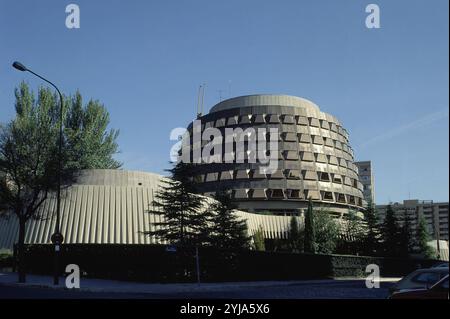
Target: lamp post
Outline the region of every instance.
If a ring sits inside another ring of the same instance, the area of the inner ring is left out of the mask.
[[[63,237],[60,231],[60,206],[61,202],[60,198],[61,192],[61,179],[62,163],[62,159],[63,125],[63,98],[61,93],[57,86],[48,80],[36,73],[29,69],[19,62],[15,61],[12,66],[16,69],[23,72],[27,71],[48,83],[55,88],[59,95],[60,99],[60,121],[59,134],[58,157],[58,167],[57,190],[57,205],[56,220],[55,231],[52,237],[52,242],[54,243],[55,247],[54,281],[54,285],[59,285],[59,262],[61,245],[63,241]]]

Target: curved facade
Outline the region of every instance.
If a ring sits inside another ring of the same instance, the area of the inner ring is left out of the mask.
[[[304,98],[282,95],[250,95],[225,100],[212,107],[209,113],[199,118],[202,132],[209,128],[217,128],[224,134],[227,129],[263,128],[267,130],[277,129],[278,155],[277,153],[278,169],[270,174],[260,173],[261,163],[248,161],[228,163],[224,159],[219,163],[201,163],[195,177],[201,182],[199,192],[209,195],[220,189],[232,190],[234,198],[240,209],[254,212],[269,211],[276,214],[287,215],[300,212],[306,207],[309,198],[323,206],[329,207],[331,211],[342,215],[350,209],[360,210],[363,206],[363,187],[358,178],[358,169],[354,163],[353,151],[349,143],[349,135],[337,118],[320,110],[318,106]],[[187,129],[193,135],[193,124]],[[206,142],[202,141],[201,148],[205,148]],[[192,151],[196,147],[191,140]],[[245,149],[245,154],[249,154],[249,150]],[[227,153],[224,145],[223,154]]]
[[[160,243],[159,239],[141,234],[150,230],[153,223],[161,221],[162,216],[147,213],[163,176],[146,172],[117,170],[97,170],[82,171],[75,184],[64,190],[61,203],[61,231],[64,237],[64,243],[71,244],[151,244]],[[39,213],[42,218],[38,220],[29,220],[26,226],[26,243],[51,244],[51,236],[55,228],[55,216],[56,200],[55,196],[51,196],[39,207]],[[256,230],[263,229],[265,238],[287,238],[290,219],[284,216],[270,216],[253,214],[236,210],[236,214],[247,221],[249,234],[253,235]],[[13,214],[7,218],[0,215],[0,249],[12,249],[18,238],[18,222]],[[299,223],[302,224],[303,220],[299,218]]]

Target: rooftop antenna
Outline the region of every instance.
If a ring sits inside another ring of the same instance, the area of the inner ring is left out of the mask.
[[[222,100],[222,94],[223,90],[218,90],[219,96],[219,102],[223,101]]]
[[[229,80],[228,83],[228,93],[230,99],[231,97],[231,82],[233,81]]]
[[[205,93],[206,83],[204,83],[202,87],[202,94],[201,99],[200,110],[200,114],[203,114],[204,104],[204,99]]]
[[[201,95],[202,93],[202,85],[200,85],[198,90],[198,94],[197,109],[197,118],[201,117],[202,115],[202,111],[201,107],[202,99]]]

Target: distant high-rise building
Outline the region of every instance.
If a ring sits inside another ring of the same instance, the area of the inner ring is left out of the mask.
[[[400,225],[403,225],[406,216],[409,221],[412,235],[415,237],[418,223],[420,216],[423,216],[427,224],[427,228],[430,235],[433,240],[446,241],[448,244],[449,238],[449,230],[448,226],[449,212],[449,202],[420,201],[416,199],[414,200],[404,200],[403,203],[394,203],[390,204],[395,213],[395,217]],[[378,205],[376,206],[380,222],[384,221],[388,205]]]
[[[360,183],[363,185],[363,195],[366,202],[372,201],[372,203],[375,203],[375,196],[374,179],[371,161],[362,161],[358,162],[353,163],[358,167],[359,175],[359,179]]]

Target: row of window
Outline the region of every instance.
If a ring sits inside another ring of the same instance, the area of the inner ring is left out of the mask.
[[[315,153],[303,151],[298,152],[293,150],[285,151],[280,151],[274,156],[271,150],[267,150],[265,153],[266,159],[282,160],[291,161],[296,161],[300,160],[306,162],[312,162],[337,166],[351,170],[357,174],[358,170],[357,166],[352,162],[340,157],[329,155],[322,153]],[[257,151],[248,150],[238,154],[236,152],[232,152],[224,154],[214,154],[214,149],[212,149],[210,155],[203,158],[205,163],[220,163],[228,161],[229,159],[235,162],[241,161],[244,163],[257,163],[258,157],[259,155]]]
[[[281,170],[277,170],[271,174],[267,174],[257,169],[243,169],[241,170],[230,170],[218,172],[214,172],[196,176],[196,181],[200,183],[205,182],[211,182],[228,180],[251,179],[284,179],[314,181],[331,182],[337,184],[341,184],[354,187],[355,188],[361,189],[361,185],[358,180],[350,177],[332,173],[324,172],[319,172],[307,170],[295,170],[291,169]]]
[[[321,128],[340,134],[347,140],[349,136],[345,128],[333,122],[329,122],[323,119],[318,119],[314,117],[309,117],[294,115],[263,114],[247,114],[249,115],[234,116],[227,118],[221,118],[214,121],[206,122],[202,130],[211,127],[215,127],[217,128],[243,124],[286,124],[306,126]]]
[[[362,198],[347,194],[329,192],[325,191],[321,191],[293,189],[238,189],[232,191],[233,198],[238,199],[300,199],[307,200],[305,199],[319,200],[361,206],[363,205]],[[209,195],[209,193],[205,193],[205,195]]]
[[[298,143],[301,145],[306,144],[313,144],[332,148],[346,152],[352,159],[354,154],[354,153],[351,147],[346,143],[331,138],[318,135],[313,135],[302,133],[288,132],[284,132],[273,138],[269,132],[264,135],[265,140],[269,142],[270,140]],[[242,140],[246,146],[248,141],[252,138],[252,134],[250,133]],[[201,143],[202,147],[212,142],[208,140],[203,140]],[[237,134],[233,135],[234,140],[233,143],[236,143]],[[256,139],[256,135],[254,138]]]

